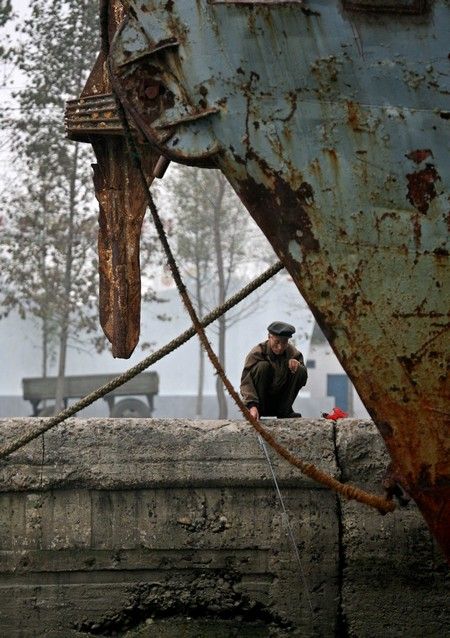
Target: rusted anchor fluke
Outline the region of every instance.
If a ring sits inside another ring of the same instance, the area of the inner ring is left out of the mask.
[[[141,228],[146,208],[146,193],[141,177],[128,150],[120,117],[110,81],[106,53],[107,47],[103,46],[80,97],[67,103],[65,120],[67,134],[70,139],[92,144],[98,162],[93,165],[95,191],[99,206],[99,227],[98,242],[99,264],[99,307],[101,327],[111,344],[114,357],[129,358],[138,342],[140,330],[141,285],[139,256]],[[144,170],[150,184],[155,176],[162,177],[169,162],[154,150],[134,131],[144,159]],[[108,43],[123,20],[124,14],[122,4],[116,0],[111,0],[107,17]]]

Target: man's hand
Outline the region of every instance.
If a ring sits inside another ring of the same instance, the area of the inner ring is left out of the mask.
[[[289,370],[293,373],[294,373],[299,369],[300,365],[301,365],[299,361],[295,359],[289,359],[288,364]]]
[[[252,406],[249,410],[250,414],[257,420],[259,420],[259,412],[257,406]]]

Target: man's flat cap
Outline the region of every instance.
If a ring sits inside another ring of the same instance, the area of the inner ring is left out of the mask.
[[[272,334],[278,336],[291,338],[295,331],[295,327],[289,324],[282,322],[277,321],[271,323],[268,327],[268,331]]]

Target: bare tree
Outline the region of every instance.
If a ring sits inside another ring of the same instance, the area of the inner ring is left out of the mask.
[[[12,53],[12,59],[24,78],[24,87],[15,93],[18,106],[9,119],[12,149],[19,186],[13,185],[12,192],[3,204],[3,213],[7,221],[2,238],[2,300],[5,313],[16,308],[23,317],[30,313],[42,322],[42,373],[47,374],[49,354],[53,347],[58,353],[58,378],[55,409],[61,408],[69,335],[95,330],[97,311],[95,301],[96,295],[95,216],[94,199],[91,193],[90,152],[88,148],[66,140],[63,125],[65,100],[81,91],[99,45],[97,29],[97,7],[88,0],[35,0],[32,4],[30,17],[20,25],[21,42]]]

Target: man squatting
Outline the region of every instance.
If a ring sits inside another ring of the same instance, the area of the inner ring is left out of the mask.
[[[261,416],[275,416],[279,418],[289,418],[298,417],[302,415],[293,411],[293,404],[301,387],[306,384],[307,372],[302,355],[289,341],[296,329],[292,325],[279,321],[271,323],[268,327],[268,339],[254,347],[247,356],[242,374],[240,390],[243,400],[253,417],[257,419]]]

